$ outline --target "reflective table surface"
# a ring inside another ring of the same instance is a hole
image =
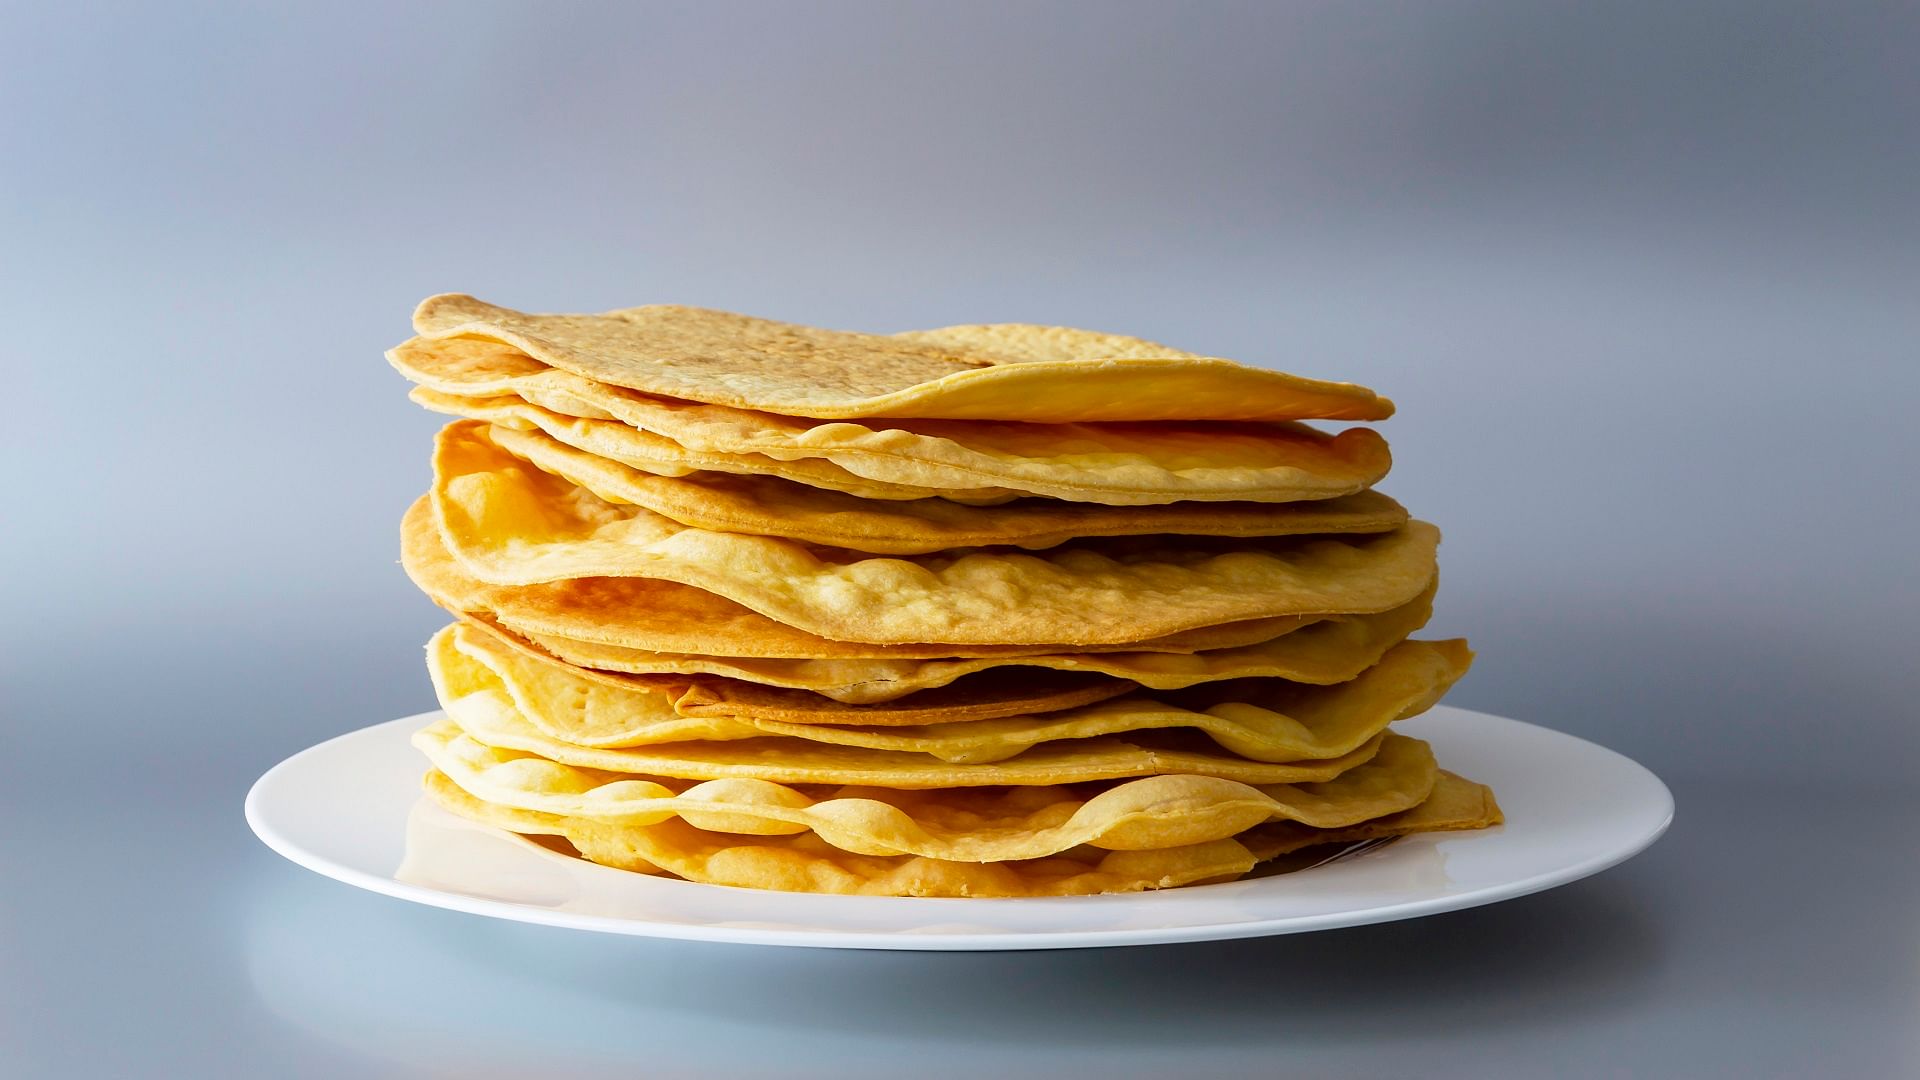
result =
[[[367,894],[285,863],[248,834],[239,809],[248,781],[289,747],[285,730],[250,738],[243,727],[173,739],[124,739],[134,752],[69,768],[50,762],[58,741],[41,725],[22,725],[4,774],[5,874],[0,886],[0,1074],[11,1076],[621,1076],[1053,1076],[1243,1076],[1276,1070],[1308,1075],[1914,1075],[1920,1067],[1920,866],[1911,832],[1920,801],[1895,792],[1855,794],[1674,781],[1679,820],[1663,842],[1625,866],[1547,894],[1409,922],[1254,941],[1099,950],[961,954],[858,953],[627,939],[491,921]]]

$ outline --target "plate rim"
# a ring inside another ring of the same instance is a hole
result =
[[[1660,806],[1654,825],[1620,847],[1565,866],[1477,890],[1351,910],[1253,920],[1167,927],[968,933],[819,930],[651,921],[617,916],[562,911],[431,888],[376,874],[308,850],[280,832],[261,808],[276,779],[299,767],[302,760],[344,741],[364,737],[377,729],[427,722],[443,714],[439,709],[397,718],[338,734],[295,752],[269,768],[249,786],[243,805],[245,819],[253,834],[272,851],[296,865],[330,879],[388,897],[472,915],[578,931],[627,936],[737,944],[891,951],[1000,951],[1111,947],[1243,939],[1362,926],[1440,914],[1524,897],[1598,874],[1643,852],[1669,831],[1676,808],[1671,789],[1653,772],[1627,756],[1586,739],[1537,724],[1456,706],[1442,705],[1434,708],[1530,728],[1577,744],[1586,751],[1612,758],[1649,781]],[[1021,898],[860,897],[916,905],[1020,904],[1031,902]],[[806,894],[817,901],[833,899],[823,894]]]

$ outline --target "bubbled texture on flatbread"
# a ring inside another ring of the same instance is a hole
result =
[[[1376,420],[1391,415],[1391,403],[1361,386],[1308,379],[1186,353],[1139,339],[1061,328],[1018,325],[959,326],[889,337],[827,330],[698,308],[662,305],[623,309],[599,315],[537,315],[501,308],[464,295],[446,294],[424,300],[413,315],[416,333],[431,340],[477,339],[508,344],[536,362],[604,383],[652,394],[797,416],[975,418],[1029,421],[1318,418]]]
[[[1014,667],[994,675],[901,695],[887,701],[863,704],[844,702],[817,693],[698,673],[632,674],[579,667],[480,615],[461,615],[458,638],[464,651],[474,652],[474,647],[552,668],[602,686],[665,696],[682,716],[740,717],[802,724],[922,725],[1057,711],[1118,696],[1136,688],[1133,683],[1097,674]]]
[[[568,765],[602,772],[671,780],[760,780],[793,785],[859,785],[901,790],[953,790],[967,787],[1056,785],[1192,772],[1256,785],[1326,781],[1374,756],[1380,746],[1378,734],[1335,758],[1290,762],[1255,762],[1228,755],[1200,740],[1167,739],[1152,733],[1127,738],[1099,738],[1041,745],[1003,761],[974,764],[948,763],[927,754],[867,749],[817,741],[773,737],[724,742],[692,742],[618,749],[584,747],[551,738],[527,722],[502,695],[475,694],[445,703],[448,716],[468,738],[497,750],[525,752]]]
[[[423,497],[410,507],[402,522],[402,565],[416,586],[449,611],[485,616],[561,655],[568,641],[642,652],[802,659],[843,658],[911,658],[1040,655],[1058,651],[1058,645],[925,642],[890,644],[844,641],[821,637],[779,622],[716,594],[668,581],[639,578],[597,578],[526,587],[491,586],[467,574],[446,550],[428,498]],[[1077,646],[1090,651],[1190,651],[1258,642],[1303,626],[1314,616],[1279,616],[1199,628],[1137,642]],[[610,665],[588,662],[582,666],[605,667]]]
[[[1372,756],[1326,782],[1256,785],[1210,776],[1183,774],[1092,784],[907,790],[866,786],[788,785],[754,779],[723,779],[696,783],[564,765],[530,753],[487,746],[444,719],[415,734],[414,743],[455,784],[483,801],[517,809],[588,819],[618,826],[650,825],[676,815],[697,828],[748,835],[786,835],[811,830],[837,849],[867,855],[911,854],[970,863],[1044,857],[1085,844],[1113,850],[1146,850],[1224,839],[1269,820],[1294,820],[1318,828],[1337,828],[1410,809],[1427,799],[1438,773],[1430,751],[1422,741],[1388,733]]]
[[[1407,604],[1382,613],[1329,618],[1275,628],[1275,636],[1241,646],[1224,639],[1215,647],[1178,650],[1047,653],[1031,652],[940,659],[875,657],[804,659],[730,657],[649,652],[534,634],[523,640],[540,651],[578,667],[630,674],[706,674],[726,677],[729,688],[746,683],[808,691],[848,703],[885,703],[948,686],[979,685],[982,679],[1004,679],[1012,668],[1027,668],[1106,675],[1164,691],[1231,679],[1265,677],[1319,685],[1346,681],[1374,663],[1385,650],[1424,626],[1432,611],[1433,584],[1426,591]]]
[[[1306,848],[1427,832],[1482,828],[1500,823],[1501,815],[1488,789],[1442,769],[1430,796],[1416,808],[1343,828],[1319,830],[1287,822],[1258,826],[1233,838],[1179,847],[1122,852],[1082,847],[1039,859],[967,864],[918,856],[861,856],[832,847],[810,832],[784,836],[744,836],[700,830],[677,818],[647,826],[610,826],[594,821],[510,808],[480,801],[434,769],[423,784],[433,802],[464,818],[513,833],[564,837],[583,857],[612,867],[649,874],[667,872],[695,882],[762,889],[860,895],[940,897],[1012,897],[1085,895],[1172,887],[1237,878],[1262,861]]]
[[[971,504],[992,505],[1018,498],[1018,492],[999,487],[939,489],[862,477],[821,456],[783,460],[762,455],[694,451],[665,438],[610,419],[579,418],[548,410],[514,397],[483,398],[448,395],[417,387],[409,397],[429,410],[484,421],[497,427],[541,433],[557,443],[643,472],[672,477],[704,472],[774,478],[872,500],[893,501],[938,498]]]
[[[767,537],[694,529],[646,509],[616,506],[565,480],[522,464],[471,428],[443,431],[438,447],[432,504],[443,541],[464,570],[490,585],[507,586],[554,584],[563,590],[594,578],[646,578],[673,581],[715,593],[792,627],[837,640],[882,643],[1118,643],[1255,618],[1384,610],[1411,600],[1432,579],[1437,531],[1417,521],[1387,534],[1210,541],[1139,537],[1080,542],[1035,553],[980,550],[907,557],[873,557]]]
[[[971,764],[1004,761],[1042,743],[1176,729],[1201,732],[1224,750],[1253,761],[1278,762],[1333,758],[1351,752],[1391,723],[1424,712],[1469,669],[1472,655],[1462,641],[1404,642],[1355,680],[1330,687],[1312,687],[1270,679],[1239,680],[1198,694],[1153,696],[1141,693],[1056,711],[910,725],[793,723],[764,717],[680,712],[671,695],[596,681],[587,672],[524,655],[469,627],[444,628],[429,644],[429,665],[439,697],[458,721],[463,711],[451,703],[476,693],[489,696],[491,711],[512,710],[547,737],[580,747],[619,748],[704,740],[723,741],[779,736],[841,746],[927,755],[944,763]]]
[[[487,425],[479,435],[526,463],[581,486],[611,504],[643,507],[687,526],[725,532],[781,537],[806,543],[883,554],[916,554],[979,546],[1013,546],[1039,550],[1080,538],[1154,534],[1237,537],[1385,532],[1404,524],[1408,514],[1393,500],[1373,490],[1322,501],[1286,503],[1176,503],[1152,507],[1122,507],[1031,498],[985,506],[937,498],[877,500],[770,476],[703,472],[666,477],[583,451],[537,431]]]
[[[1261,861],[1306,848],[1329,844],[1346,844],[1430,832],[1475,830],[1503,824],[1504,816],[1490,788],[1441,769],[1431,794],[1415,808],[1335,829],[1315,829],[1296,822],[1274,822],[1258,826],[1235,838]]]
[[[971,864],[913,856],[861,855],[836,849],[811,832],[782,836],[745,836],[700,830],[677,818],[646,826],[610,826],[590,820],[526,811],[483,802],[434,769],[425,776],[424,788],[433,801],[453,813],[483,825],[527,835],[563,837],[580,856],[616,869],[649,874],[668,873],[700,883],[773,890],[858,895],[930,897],[1020,897],[1085,895],[1170,887],[1236,878],[1256,865],[1251,852],[1231,839],[1176,848],[1141,851],[1105,851],[1085,847],[1037,859]]]
[[[1388,474],[1392,458],[1385,440],[1369,429],[1351,428],[1332,435],[1300,423],[1262,424],[1049,425],[924,421],[881,427],[844,421],[820,422],[630,395],[581,381],[554,388],[565,374],[552,371],[519,386],[512,396],[449,393],[440,379],[415,388],[410,397],[428,409],[511,427],[541,430],[559,442],[648,471],[678,475],[691,468],[747,473],[770,470],[769,462],[821,462],[828,466],[786,470],[787,478],[881,498],[915,491],[976,501],[1021,494],[1120,506],[1195,501],[1289,502],[1337,497],[1367,488]]]

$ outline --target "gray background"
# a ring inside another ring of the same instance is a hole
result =
[[[1029,1071],[1369,1074],[1890,1075],[1920,1071],[1916,765],[1914,398],[1920,391],[1920,9],[1904,4],[1025,4],[89,6],[0,6],[0,348],[8,392],[0,661],[0,1073],[25,1075],[360,1074],[1023,1074]],[[426,482],[429,418],[380,359],[419,297],[450,289],[537,311],[684,301],[845,328],[885,330],[977,320],[1093,326],[1384,390],[1398,401],[1390,491],[1447,531],[1438,631],[1470,635],[1482,661],[1452,700],[1577,732],[1639,758],[1675,786],[1681,824],[1641,861],[1556,894],[1410,924],[1243,945],[990,957],[822,954],[600,940],[412,909],[296,871],[247,836],[238,803],[257,772],[314,740],[431,705],[417,649],[440,619],[395,567],[397,515]]]

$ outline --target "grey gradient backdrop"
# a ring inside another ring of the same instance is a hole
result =
[[[618,1014],[623,984],[569,935],[525,936],[357,896],[276,863],[243,834],[238,797],[261,768],[314,740],[431,705],[418,646],[441,620],[394,565],[397,515],[426,482],[429,418],[380,359],[420,296],[455,289],[523,308],[587,310],[669,300],[874,331],[979,320],[1094,326],[1383,390],[1398,400],[1390,492],[1446,530],[1438,631],[1470,635],[1483,658],[1453,700],[1587,735],[1655,767],[1711,825],[1625,887],[1437,922],[1470,940],[1447,959],[1526,947],[1583,918],[1602,947],[1486,979],[1487,1008],[1557,979],[1644,997],[1657,971],[1684,970],[1693,1020],[1530,1012],[1502,1035],[1465,1026],[1519,1070],[1549,1063],[1569,1030],[1628,1054],[1727,1020],[1755,1033],[1748,1068],[1782,1066],[1795,1033],[1725,1000],[1785,972],[1743,967],[1731,917],[1756,941],[1803,934],[1765,846],[1726,844],[1795,827],[1833,863],[1795,877],[1810,906],[1871,884],[1879,905],[1846,914],[1864,936],[1806,947],[1835,969],[1823,987],[1893,1023],[1915,1006],[1912,839],[1890,823],[1911,815],[1919,755],[1914,400],[1920,392],[1920,9],[1906,4],[1075,4],[0,6],[0,353],[6,376],[0,787],[11,798],[0,972],[0,1032],[47,1071],[195,1061],[221,1029],[257,1058],[316,1072],[416,1066],[433,1056],[397,1036],[370,1052],[320,1005],[275,1006],[259,975],[264,911],[305,912],[311,934],[440,951],[400,966],[440,972],[486,946],[579,954],[543,978]],[[1313,1046],[1329,1071],[1472,1062],[1418,1054],[1462,1028],[1407,1001],[1414,1039],[1333,1024]],[[1386,959],[1433,938],[1377,929],[1259,954],[1272,964],[1361,962],[1437,996],[1452,982]],[[738,1073],[782,1072],[781,1033],[746,1025],[705,1052]],[[1078,958],[1057,968],[967,969],[1024,982],[1042,1002],[1114,975]],[[1852,1033],[1857,1065],[1914,1064],[1914,1045],[1888,1025]],[[500,1021],[484,1060],[549,1060],[536,1028]],[[116,1038],[84,1025],[109,971],[128,982]],[[811,1025],[815,1058],[858,1073],[857,1036]],[[366,950],[335,1004],[401,977]],[[1262,1037],[1250,1012],[1207,1051],[1255,1056]],[[792,982],[845,976],[817,959],[776,961]],[[706,966],[736,950],[634,953],[620,955]],[[1021,1062],[1077,1052],[1034,1027]],[[1711,1037],[1689,1058],[1633,1058],[1648,1070],[1715,1062]],[[407,1015],[414,1035],[451,1021],[410,996]],[[880,971],[881,987],[916,983],[925,958]],[[1239,1007],[1198,982],[1184,988],[1219,1016]],[[1179,1035],[1106,1064],[1148,1067]],[[1113,998],[1094,1020],[1142,1022]],[[892,1051],[939,1065],[911,1037]]]

